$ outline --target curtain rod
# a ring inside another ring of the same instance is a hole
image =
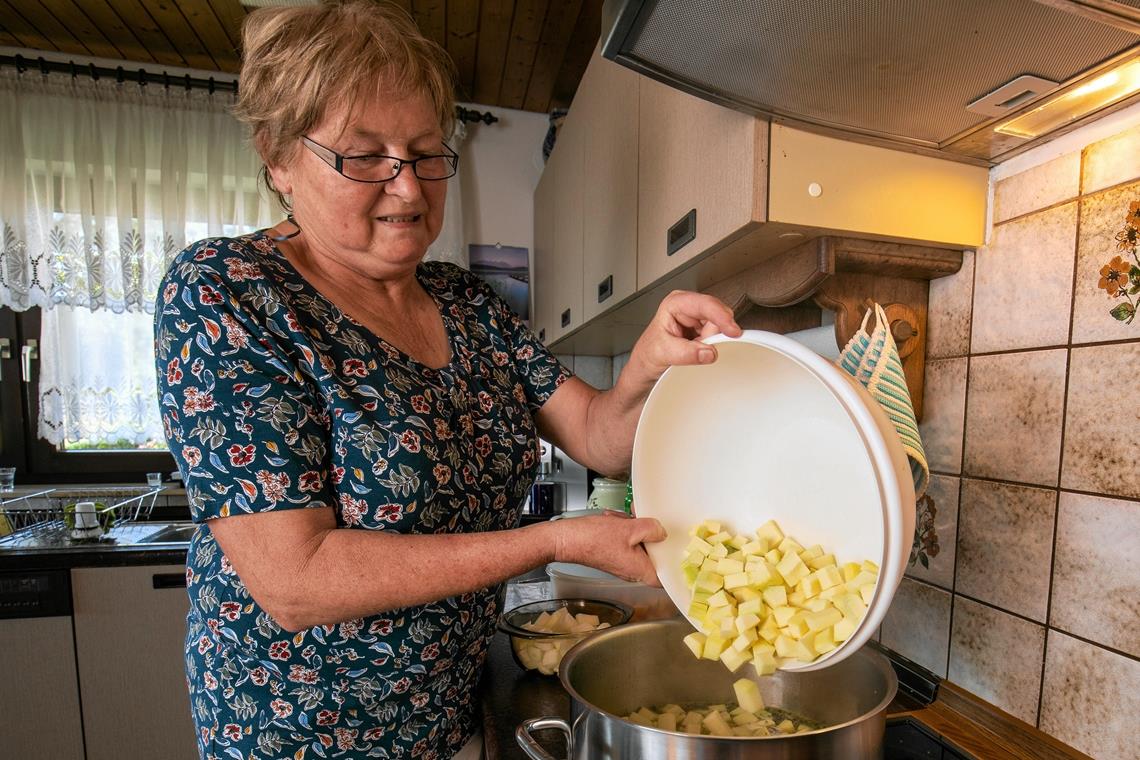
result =
[[[186,74],[172,75],[164,71],[159,73],[142,68],[112,67],[90,63],[77,63],[71,60],[65,61],[49,59],[42,56],[32,57],[17,55],[0,55],[0,66],[14,66],[20,74],[26,71],[37,71],[44,75],[51,73],[69,74],[73,77],[83,75],[95,80],[104,77],[115,80],[121,84],[129,81],[144,86],[148,84],[162,85],[167,88],[173,86],[188,89],[204,89],[212,93],[216,91],[237,92],[238,84],[236,80]],[[482,112],[456,105],[456,118],[463,122],[480,122],[489,126],[501,120],[490,111]]]

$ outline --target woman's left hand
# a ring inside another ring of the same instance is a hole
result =
[[[729,307],[716,297],[680,290],[672,292],[663,299],[653,319],[634,346],[626,370],[635,374],[635,379],[641,383],[651,385],[672,365],[708,364],[716,360],[716,348],[705,344],[700,339],[720,333],[737,338],[742,332]]]

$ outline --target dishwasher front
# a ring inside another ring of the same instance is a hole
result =
[[[0,756],[16,758],[50,758],[62,760],[85,760],[72,615],[71,588],[69,570],[37,570],[0,571],[0,684]]]

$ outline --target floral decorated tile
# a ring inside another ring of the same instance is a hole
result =
[[[1086,197],[1081,200],[1072,342],[1076,344],[1140,338],[1140,321],[1136,317],[1140,299],[1140,181]]]

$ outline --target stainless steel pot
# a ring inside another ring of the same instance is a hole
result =
[[[732,674],[719,662],[693,658],[681,639],[693,629],[687,621],[677,619],[625,625],[595,634],[578,644],[563,658],[558,676],[571,697],[571,722],[551,716],[524,721],[516,731],[517,742],[533,760],[553,760],[530,735],[532,731],[555,727],[565,733],[571,760],[635,759],[708,760],[778,759],[783,760],[855,760],[881,758],[886,708],[897,692],[897,677],[884,655],[867,648],[832,666],[813,672],[782,672],[756,680],[766,705],[779,707],[826,726],[819,730],[791,736],[758,738],[695,736],[636,725],[621,718],[644,706],[652,707],[670,703],[689,705],[724,703],[734,701],[732,684],[744,671]]]

